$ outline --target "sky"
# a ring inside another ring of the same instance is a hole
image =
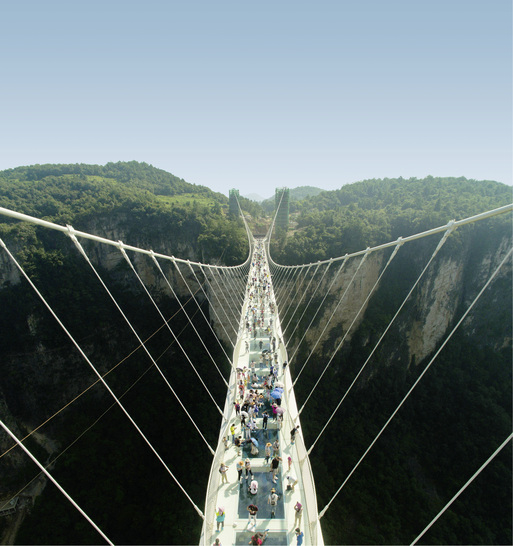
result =
[[[98,0],[0,0],[0,170],[39,163],[101,163],[135,160],[148,163],[186,180],[226,194],[234,187],[243,195],[255,194],[270,198],[277,187],[314,186],[328,190],[369,178],[461,176],[478,180],[495,180],[512,186],[512,0],[338,0],[294,1]]]

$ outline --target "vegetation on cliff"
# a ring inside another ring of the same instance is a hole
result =
[[[418,390],[321,520],[326,543],[381,544],[412,541],[428,514],[435,514],[511,429],[511,287],[508,276],[493,288],[492,297],[475,308],[474,336],[464,329],[453,339]],[[205,262],[241,263],[247,256],[247,238],[241,222],[227,218],[227,198],[144,164],[132,162],[104,165],[49,165],[22,167],[0,173],[0,206],[82,229],[93,227],[97,235],[120,231],[126,243],[155,249],[167,239],[172,252],[184,259],[179,249],[187,248]],[[0,235],[16,244],[16,255],[91,358],[108,377],[108,381],[201,509],[211,460],[205,446],[103,290],[76,252],[38,228],[1,218]],[[58,478],[113,541],[128,544],[197,542],[202,521],[125,418],[101,385],[96,385],[42,430],[66,449],[53,468]],[[511,202],[511,188],[495,182],[427,178],[423,180],[388,179],[362,182],[296,202],[292,232],[273,242],[273,258],[280,263],[302,263],[336,256],[437,226]],[[0,391],[20,425],[37,425],[96,379],[39,301],[24,285],[7,282],[0,291]],[[419,373],[421,362],[405,362],[399,326],[365,379],[350,395],[333,423],[311,453],[320,509],[328,501]],[[387,279],[369,305],[364,321],[336,358],[302,416],[302,430],[307,446],[314,440],[397,307],[418,261],[410,254],[398,254]],[[212,446],[218,439],[218,415],[181,351],[172,342],[142,290],[126,280],[134,275],[121,267],[110,269],[98,267],[129,319],[149,347]],[[507,448],[424,539],[429,543],[511,543],[511,449]],[[48,485],[18,534],[18,543],[98,543],[98,535],[52,485]],[[171,297],[162,297],[158,303],[219,404],[225,399],[225,388]],[[456,235],[449,249],[472,265],[485,261],[490,242],[509,231],[506,217],[467,236]],[[299,402],[305,399],[332,349],[335,333],[308,365],[295,390]],[[203,319],[194,323],[226,375],[230,366]],[[258,204],[241,198],[242,210],[262,222],[266,214]],[[15,477],[22,485],[38,472],[30,463]],[[473,266],[462,281],[466,291],[472,284]],[[309,351],[302,346],[295,361],[304,362]],[[191,315],[196,311],[195,302],[183,299]],[[413,305],[405,322],[420,312]]]
[[[452,219],[460,219],[511,203],[513,199],[511,187],[492,181],[478,181],[461,178],[440,178],[428,177],[424,179],[396,179],[368,180],[345,186],[338,190],[326,192],[297,203],[298,213],[293,217],[294,227],[288,234],[283,233],[273,241],[271,248],[273,260],[286,265],[307,263],[339,256],[420,232],[443,225]]]
[[[242,263],[248,256],[247,235],[240,219],[230,219],[226,213],[228,201],[226,197],[207,188],[190,184],[166,172],[143,163],[130,162],[126,163],[109,163],[105,166],[93,165],[40,165],[18,168],[0,172],[0,206],[62,225],[70,224],[77,230],[85,230],[101,236],[114,225],[126,236],[124,243],[136,246],[149,245],[159,239],[168,241],[171,255],[186,243],[195,248],[200,259],[206,262],[220,261],[228,265]],[[38,249],[39,254],[45,253],[35,228],[0,217],[0,234],[7,235],[11,229],[29,239],[34,244],[26,256],[27,260]]]

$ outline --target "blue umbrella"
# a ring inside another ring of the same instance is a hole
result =
[[[281,388],[275,388],[270,394],[271,397],[275,399],[282,398],[283,393],[283,389]]]
[[[252,443],[258,448],[259,446],[258,442],[255,438],[251,438]]]

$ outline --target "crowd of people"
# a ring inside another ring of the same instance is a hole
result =
[[[273,442],[266,442],[261,453],[255,436],[261,420],[261,429],[268,430],[270,419],[276,430],[281,430],[285,409],[282,405],[283,382],[279,381],[287,363],[283,362],[280,370],[279,355],[278,351],[282,343],[281,337],[275,338],[276,311],[267,263],[264,254],[262,243],[257,243],[251,266],[251,277],[247,289],[248,303],[243,321],[242,336],[248,338],[243,344],[249,360],[248,366],[236,367],[236,389],[234,405],[235,419],[230,426],[231,443],[228,437],[223,438],[225,449],[235,448],[238,457],[243,456],[243,451],[249,447],[252,456],[262,456],[272,475],[272,483],[277,484],[282,460],[278,438]],[[259,490],[259,484],[253,473],[250,457],[238,460],[236,464],[237,480],[241,486],[245,481],[248,495],[257,498]],[[267,498],[271,518],[275,517],[279,503],[282,499],[273,486]],[[258,508],[254,501],[247,506],[248,516],[248,530],[256,531]],[[299,529],[303,507],[299,501],[294,507],[296,513],[294,524],[298,544],[302,544],[303,534]],[[287,492],[294,492],[298,479],[290,473],[292,458],[288,456]],[[268,535],[269,529],[253,534],[249,544],[263,544]],[[224,508],[218,507],[216,512],[217,532],[223,531],[225,515]],[[223,461],[218,469],[221,475],[220,485],[228,483],[227,472],[229,467]],[[294,444],[299,425],[291,429],[291,444]],[[216,544],[221,544],[218,537]]]

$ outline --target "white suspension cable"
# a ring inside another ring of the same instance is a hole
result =
[[[93,521],[74,500],[66,491],[48,471],[26,447],[13,433],[0,418],[0,424],[4,430],[19,446],[54,484],[67,499],[106,541],[110,545],[114,546],[114,544]]]
[[[310,278],[305,290],[303,290],[299,301],[295,307],[293,312],[286,326],[284,327],[283,334],[286,335],[288,329],[299,307],[303,301],[309,291],[311,285],[319,269],[320,264],[318,264]],[[292,333],[291,335],[288,337],[292,337]]]
[[[369,253],[369,248],[363,256],[358,265],[350,281],[347,285],[341,297],[337,303],[330,317],[324,327],[321,333],[318,337],[306,360],[305,361],[301,370],[305,367],[310,358],[313,354],[315,350],[326,330],[330,324],[334,316],[340,305],[344,299],[350,287],[353,283],[360,269]],[[292,388],[294,387],[298,379],[300,374],[299,373],[293,383]],[[300,414],[304,406],[304,405],[298,413]]]
[[[196,274],[192,267],[191,263],[186,264],[190,267],[189,268],[193,275],[197,283],[200,287],[211,308],[219,323],[225,333],[227,338],[232,346],[235,347],[231,337],[227,332],[223,322],[218,315],[209,297],[204,288],[202,283],[198,279]]]
[[[513,203],[507,205],[460,220],[456,221],[453,221],[455,228],[493,217],[508,212],[513,211]],[[403,242],[406,243],[442,232],[447,228],[447,225],[443,225],[429,230],[412,235],[403,237]],[[386,243],[370,248],[371,253],[372,252],[395,246],[395,241]],[[282,268],[298,268],[303,269],[317,264],[315,263],[311,263],[292,266],[278,265]],[[351,258],[362,255],[368,250],[363,250],[349,254],[349,258]],[[318,262],[319,264],[327,263],[331,260],[336,261],[343,260],[342,256]],[[273,260],[269,254],[269,261]],[[0,214],[2,211],[0,207]]]
[[[229,270],[216,270],[219,277],[218,284],[220,283],[225,288],[226,292],[230,297],[231,301],[234,301],[235,309],[239,309],[239,319],[235,318],[237,323],[240,318],[240,311],[243,305],[244,290],[240,291],[235,289],[236,282],[233,276],[233,272]],[[237,315],[234,310],[234,314],[237,318]]]
[[[182,311],[186,317],[189,323],[195,332],[199,340],[203,346],[226,386],[228,389],[229,385],[218,366],[206,345],[202,337],[197,330],[192,320],[171,285],[154,254],[152,254],[152,259],[155,264],[156,265],[169,288],[173,297],[178,303]]]
[[[282,269],[278,271],[278,275],[276,279],[273,279],[273,286],[276,286],[275,298],[277,303],[279,307],[284,309],[287,301],[287,295],[290,299],[293,295],[288,288],[289,285],[295,282],[296,274],[300,271],[297,269]],[[291,281],[288,277],[292,277]]]
[[[411,544],[411,546],[415,545],[422,537],[462,493],[473,481],[499,453],[513,438],[513,432],[504,441],[469,479],[451,499],[438,514],[414,540]]]
[[[85,259],[102,285],[116,307],[135,336],[145,352],[166,382],[166,383],[188,417],[200,436],[203,440],[213,456],[215,453],[203,435],[192,417],[172,387],[166,379],[160,368],[147,348],[146,345],[135,330],[130,321],[126,316],[114,297],[111,293],[103,280],[90,260],[87,254],[74,234],[74,230],[72,226],[68,226],[69,232],[69,236],[80,253]]]
[[[330,268],[333,262],[330,262],[325,268],[320,280],[316,284],[314,289],[307,304],[304,308],[299,320],[296,321],[296,324],[293,330],[290,334],[289,338],[292,339],[304,316],[306,312],[309,308],[318,290],[322,284],[326,275]],[[305,291],[306,294],[308,292],[308,288]],[[289,366],[290,364],[290,358],[289,360]]]
[[[335,494],[332,498],[319,514],[319,520],[323,516],[330,505],[342,489],[385,430],[403,405],[406,400],[416,387],[427,371],[456,331],[484,292],[494,279],[501,268],[511,256],[513,249],[510,249],[506,255],[489,278],[483,287],[474,299],[460,319],[441,345],[425,368],[403,398],[397,407],[376,436],[357,463],[353,468]]]
[[[210,288],[210,292],[214,295],[227,320],[228,323],[236,335],[237,334],[237,330],[234,325],[234,320],[236,325],[238,322],[237,318],[236,318],[231,305],[228,304],[227,296],[227,292],[224,288],[220,286],[215,275],[214,269],[211,273],[212,282],[201,266],[200,265],[200,270],[204,276]],[[219,298],[219,293],[223,294],[226,302],[227,303],[223,305]],[[230,317],[227,312],[227,307],[231,315]],[[218,287],[214,286],[214,282]]]
[[[5,244],[0,238],[0,245],[6,251],[10,258],[52,315],[84,359],[102,383],[111,396],[112,396],[120,408],[162,464],[166,470],[189,500],[199,515],[204,519],[204,516],[200,509],[197,507],[163,460],[151,443],[147,438],[126,409],[109,386],[74,338],[64,325],[21,266],[14,257]]]
[[[333,353],[320,376],[314,386],[311,390],[299,413],[300,414],[315,389],[334,358],[342,346],[346,338],[363,310],[380,282],[382,277],[402,244],[402,241],[394,250],[382,271],[353,319]],[[316,440],[309,450],[308,453],[312,450],[317,440]],[[328,424],[329,420],[319,435],[320,436]],[[343,402],[341,401],[339,405]]]
[[[439,251],[445,243],[449,236],[455,228],[454,221],[447,223],[448,228],[440,240],[431,257],[404,299],[402,303],[391,320],[375,346],[367,358],[362,368],[362,371],[375,352],[388,331],[401,311],[413,292]],[[307,401],[305,401],[299,413],[302,411]],[[313,445],[311,445],[309,452],[313,449]],[[405,241],[401,240],[401,246]],[[340,402],[338,408],[340,406]]]
[[[291,356],[289,356],[289,365],[292,363],[298,350],[306,335],[306,334],[310,329],[318,313],[323,306],[325,301],[344,266],[347,260],[347,253],[345,259],[342,263],[333,277],[329,287],[325,292],[325,294],[321,302],[311,320],[308,326],[304,331],[302,337]],[[304,368],[304,364],[301,369],[296,378],[296,381]]]
[[[402,244],[401,241],[396,247],[389,258],[386,265],[377,280],[357,314],[353,320],[342,340],[339,344],[321,375],[321,377],[342,345],[348,333],[351,329],[359,315],[365,306],[379,284],[383,275],[394,258]],[[326,423],[309,449],[307,453],[309,456],[317,442],[331,421],[353,386],[356,382],[363,371],[369,359],[368,358],[361,368],[351,384]],[[306,405],[308,398],[302,406]],[[319,381],[318,381],[314,387],[315,388]]]
[[[200,266],[200,269],[209,283],[210,287],[223,311],[227,319],[235,334],[237,334],[237,328],[235,328],[234,324],[238,324],[238,320],[235,314],[232,306],[228,302],[227,296],[227,292],[219,283],[215,275],[215,270],[212,270],[212,278],[216,285],[217,285],[217,289],[213,286],[208,277]],[[218,293],[224,294],[226,305],[222,305],[219,299]],[[232,318],[229,317],[226,308],[228,308]]]
[[[318,267],[318,264],[311,264],[305,271],[301,270],[299,274],[303,273],[300,283],[299,287],[295,291],[293,288],[288,291],[289,300],[286,308],[283,312],[283,321],[284,321],[289,312],[290,308],[295,301],[295,297],[298,293],[302,293],[304,296],[303,286],[312,266],[315,265]],[[285,337],[287,327],[290,322],[290,318],[286,326],[282,327],[282,331]]]
[[[123,256],[133,272],[163,321],[166,327],[181,350],[196,374],[198,378],[222,417],[223,412],[217,403],[209,389],[206,385],[190,358],[186,350],[185,350],[167,321],[160,309],[137,272],[132,262],[126,252],[121,241],[119,241],[119,248]],[[174,390],[156,362],[152,359],[161,376],[174,394]]]
[[[182,280],[196,304],[206,323],[209,327],[211,331],[218,343],[221,349],[231,366],[232,366],[230,358],[226,352],[220,340],[214,331],[212,326],[202,310],[201,306],[195,297],[186,279],[182,273],[177,262],[174,261],[175,268],[176,268]]]

